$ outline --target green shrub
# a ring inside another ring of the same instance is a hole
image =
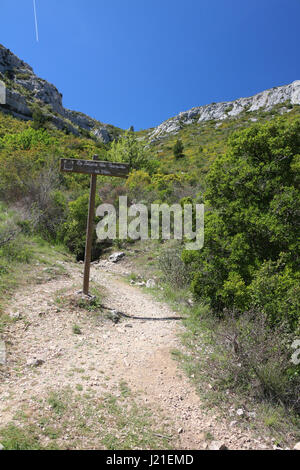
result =
[[[112,161],[128,163],[131,170],[146,170],[150,175],[155,172],[158,166],[158,162],[154,159],[148,148],[146,148],[145,143],[143,143],[138,140],[133,132],[128,131],[117,141],[113,141],[111,148],[108,153],[109,159]]]
[[[56,169],[56,173],[58,173],[58,165],[52,150],[50,155],[50,147],[55,146],[55,140],[44,130],[36,130],[29,128],[18,133],[12,134],[7,134],[2,138],[0,138],[0,197],[10,202],[26,198],[29,194],[33,185],[36,185],[41,173],[43,173],[47,167],[51,167],[51,163]]]
[[[256,306],[266,313],[273,324],[289,319],[291,328],[296,328],[299,323],[299,304],[297,300],[299,278],[296,273],[299,269],[299,214],[300,200],[297,169],[299,165],[300,141],[300,121],[295,121],[291,126],[281,118],[265,124],[257,124],[247,129],[234,133],[229,140],[229,148],[227,154],[217,158],[207,176],[207,187],[205,199],[207,210],[205,218],[205,246],[200,252],[183,252],[183,260],[192,267],[193,274],[192,287],[196,296],[209,301],[213,310],[220,315],[224,308],[234,308],[242,312]]]
[[[1,258],[0,267],[0,273],[6,273],[9,265],[14,262],[23,262],[28,263],[31,259],[32,255],[32,251],[28,244],[25,244],[26,240],[21,232],[26,233],[26,230],[23,231],[23,221],[25,225],[25,221],[20,220],[18,214],[12,210],[8,210],[5,206],[0,204],[0,260]]]
[[[65,194],[59,190],[52,190],[49,187],[49,191],[39,191],[34,203],[31,207],[32,212],[35,223],[35,231],[46,239],[54,240],[58,239],[62,228],[62,224],[65,222],[67,215],[67,203]],[[40,185],[39,189],[43,189]]]
[[[76,324],[72,326],[72,330],[73,334],[80,335],[82,334],[81,328]]]
[[[255,273],[254,278],[248,289],[251,297],[251,302],[253,306],[265,312],[273,325],[279,322],[283,319],[295,330],[300,332],[299,316],[300,308],[300,277],[299,273],[293,271],[289,266],[284,263],[284,259],[281,257],[276,262],[270,261],[263,263],[260,269]]]
[[[159,258],[159,266],[167,282],[178,287],[183,287],[188,285],[190,281],[190,271],[188,267],[183,262],[181,258],[181,250],[178,246],[177,248],[172,248],[164,249],[161,254]]]
[[[269,320],[266,314],[253,310],[237,316],[235,312],[227,312],[225,319],[214,323],[211,329],[212,343],[210,340],[210,350],[205,365],[210,368],[210,372],[218,385],[225,388],[240,389],[259,399],[271,400],[277,403],[286,405],[298,413],[300,412],[300,367],[293,364],[291,360],[292,354],[291,345],[295,338],[289,331],[283,323],[275,328],[270,327]]]
[[[177,159],[184,157],[184,155],[183,150],[184,152],[184,147],[181,139],[178,139],[175,144],[173,148],[174,157]]]
[[[30,246],[26,245],[22,236],[18,236],[13,240],[9,243],[5,244],[0,250],[0,258],[2,257],[8,261],[12,263],[13,262],[26,263],[30,263],[32,256],[32,250]]]
[[[77,257],[77,259],[83,259],[85,250],[87,218],[88,216],[89,193],[85,193],[73,201],[68,204],[68,213],[66,221],[62,227],[60,235],[66,245]],[[94,232],[93,239],[92,258],[96,257],[100,252],[100,244],[97,244],[96,232]],[[100,204],[100,200],[99,196],[96,196],[96,206]],[[99,219],[95,217],[95,226]]]
[[[47,116],[44,115],[42,111],[39,107],[35,107],[35,108],[32,115],[33,120],[32,124],[32,128],[36,130],[43,129],[45,128],[45,125],[48,119]]]
[[[35,429],[28,427],[26,429],[22,429],[22,428],[13,424],[10,424],[5,427],[0,429],[0,440],[5,450],[38,450],[43,449],[39,442],[39,438],[37,434]]]

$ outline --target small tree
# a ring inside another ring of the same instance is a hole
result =
[[[157,165],[157,161],[154,160],[148,148],[145,147],[145,144],[136,139],[136,135],[132,132],[126,131],[122,138],[112,143],[111,148],[108,154],[109,160],[117,162],[124,162],[129,164],[131,170],[140,170],[144,169],[150,174],[156,171]]]
[[[229,139],[226,153],[217,157],[206,176],[206,191],[203,197],[208,208],[205,217],[205,243],[203,250],[183,252],[183,258],[186,263],[192,263],[193,275],[192,288],[196,296],[204,300],[208,300],[213,311],[222,313],[225,309],[235,309],[240,312],[252,310],[265,313],[273,325],[286,321],[294,330],[299,329],[299,224],[298,226],[300,201],[299,188],[300,136],[300,119],[290,122],[281,117],[270,122],[254,125],[249,128],[237,131]]]
[[[184,152],[183,154],[184,146],[181,140],[182,139],[178,139],[175,144],[173,148],[174,155],[176,159],[184,157]]]
[[[33,111],[32,118],[33,118],[32,127],[32,128],[36,130],[43,129],[45,128],[45,125],[48,119],[47,118],[43,113],[41,109],[40,108],[36,106]]]

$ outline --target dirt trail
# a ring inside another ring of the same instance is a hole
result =
[[[141,402],[154,409],[159,407],[166,418],[173,418],[177,447],[183,449],[200,449],[204,447],[204,433],[210,433],[214,439],[222,441],[231,449],[260,448],[260,443],[243,431],[230,427],[216,416],[204,408],[193,386],[180,370],[171,355],[171,350],[180,347],[178,334],[183,327],[181,322],[124,319],[118,324],[108,321],[104,323],[88,316],[82,310],[62,306],[58,308],[56,300],[57,292],[63,290],[67,294],[76,291],[80,282],[81,266],[68,263],[63,263],[70,277],[64,277],[39,285],[33,286],[27,291],[18,291],[7,312],[19,313],[23,319],[10,326],[8,350],[8,362],[5,376],[0,379],[0,421],[3,426],[11,420],[16,410],[33,396],[44,396],[51,388],[71,386],[93,387],[94,393],[99,396],[108,390],[115,390],[121,381],[125,381]],[[113,267],[113,272],[109,272],[96,265],[92,267],[92,278],[106,289],[105,304],[134,316],[157,318],[174,316],[174,312],[166,305],[154,300],[151,295],[122,281],[115,272],[122,268]],[[41,359],[45,361],[39,368],[28,367],[27,361],[32,359]],[[74,335],[71,327],[77,323],[82,331],[82,335]],[[79,369],[89,374],[86,378],[72,372]]]

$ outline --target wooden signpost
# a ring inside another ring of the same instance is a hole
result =
[[[60,171],[72,173],[71,172],[87,174],[91,175],[89,204],[86,238],[84,269],[83,292],[85,295],[89,295],[90,266],[91,260],[92,242],[94,226],[95,206],[96,185],[97,179],[97,175],[101,175],[126,178],[129,172],[129,166],[128,164],[103,161],[99,161],[97,155],[95,155],[92,160],[61,159]]]

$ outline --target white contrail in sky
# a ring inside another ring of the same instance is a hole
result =
[[[36,38],[37,42],[39,42],[39,38],[38,25],[37,17],[36,4],[36,0],[33,0],[34,14],[35,22]]]

